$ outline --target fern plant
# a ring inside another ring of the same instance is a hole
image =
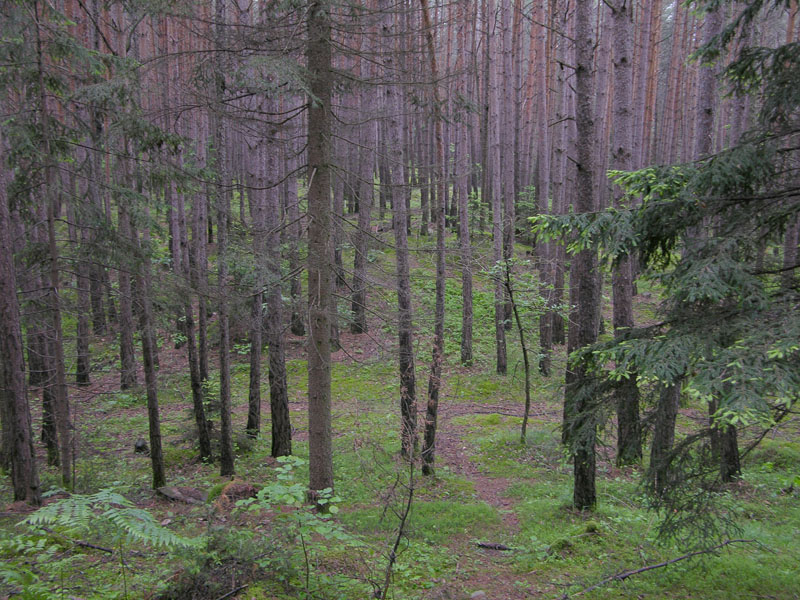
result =
[[[198,547],[200,540],[180,536],[160,525],[148,511],[138,508],[128,499],[111,489],[104,489],[94,494],[82,495],[76,494],[42,507],[20,523],[27,530],[0,543],[0,554],[6,561],[0,571],[0,580],[13,589],[22,591],[23,598],[38,599],[62,597],[55,592],[56,582],[63,579],[63,569],[52,562],[54,553],[73,546],[81,546],[114,552],[119,560],[123,586],[121,597],[128,598],[127,570],[124,556],[126,548],[133,543],[164,550],[173,550]],[[102,597],[111,598],[114,594],[112,590],[105,590]]]
[[[75,494],[67,498],[40,508],[23,522],[33,527],[49,527],[65,535],[74,535],[101,531],[108,532],[108,537],[118,549],[129,543],[141,543],[149,546],[168,550],[195,546],[198,541],[180,536],[160,525],[150,513],[143,509],[137,508],[130,500],[110,489],[104,489],[94,494],[86,495]]]

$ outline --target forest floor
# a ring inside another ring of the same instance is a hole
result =
[[[336,514],[324,519],[295,500],[307,481],[307,463],[281,463],[269,457],[269,404],[264,400],[261,436],[255,442],[243,434],[247,411],[248,362],[244,353],[233,362],[233,386],[237,494],[215,465],[198,461],[184,349],[176,350],[165,332],[160,351],[159,393],[168,485],[208,493],[208,501],[195,505],[169,500],[150,490],[150,460],[133,450],[137,438],[148,439],[144,391],[118,392],[114,340],[95,339],[95,371],[92,386],[71,389],[78,455],[75,476],[76,493],[89,495],[111,487],[156,518],[162,528],[203,542],[186,550],[131,537],[108,522],[116,507],[96,508],[91,526],[37,531],[17,524],[30,510],[11,502],[7,479],[0,493],[0,563],[0,598],[298,599],[361,599],[376,597],[375,589],[388,589],[387,598],[444,600],[549,598],[800,598],[800,422],[795,418],[774,429],[745,460],[743,479],[722,492],[721,501],[740,527],[736,537],[753,542],[733,544],[701,560],[685,561],[584,590],[618,573],[660,563],[684,555],[686,546],[658,539],[659,516],[650,512],[640,486],[641,468],[614,466],[614,422],[602,428],[598,455],[598,507],[589,514],[571,510],[571,469],[559,442],[565,348],[558,347],[551,379],[533,373],[533,399],[525,444],[519,440],[524,398],[522,361],[516,332],[509,332],[509,374],[494,375],[490,288],[476,287],[476,362],[471,368],[458,365],[459,282],[454,265],[448,285],[447,357],[438,421],[435,477],[426,477],[399,456],[399,416],[393,325],[380,315],[391,315],[392,291],[375,292],[369,335],[354,336],[341,329],[342,350],[336,353],[332,377]],[[433,300],[428,254],[420,253],[412,273],[418,305],[417,387],[420,428],[424,420]],[[307,458],[306,367],[303,340],[287,334],[287,367],[295,455]],[[49,506],[67,499],[59,490],[57,469],[47,466],[41,475]],[[684,433],[705,418],[699,406],[684,406],[678,424]],[[651,319],[657,304],[648,290],[637,299],[638,321]],[[238,495],[249,486],[268,490],[253,505]],[[755,427],[742,429],[742,447],[754,436]],[[387,580],[387,566],[395,544],[398,551]],[[386,271],[391,272],[391,256],[380,256]],[[212,377],[206,389],[213,394],[216,380]],[[36,431],[41,421],[36,401]]]

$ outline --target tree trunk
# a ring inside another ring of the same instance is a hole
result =
[[[675,427],[679,404],[681,386],[679,382],[671,385],[666,385],[662,387],[659,400],[656,409],[656,416],[650,458],[649,478],[655,494],[660,496],[670,485],[670,454],[674,443]]]
[[[592,109],[593,89],[592,65],[594,36],[591,30],[592,3],[588,0],[577,0],[575,12],[576,57],[576,85],[577,168],[576,197],[573,205],[576,213],[592,212],[596,205],[593,184],[594,163],[592,154],[595,131]],[[571,360],[566,369],[563,439],[570,446],[574,463],[574,491],[573,504],[578,510],[590,509],[596,504],[595,475],[595,452],[596,426],[585,395],[579,393],[579,388],[588,381],[585,366]],[[597,335],[597,320],[598,288],[595,281],[598,265],[596,252],[590,248],[573,256],[570,273],[570,321],[568,341],[568,354],[595,342]]]
[[[331,105],[333,82],[330,7],[328,0],[313,0],[308,11],[307,61],[310,78],[308,120],[308,176],[309,180],[308,199],[308,302],[310,337],[308,348],[309,456],[310,488],[312,495],[320,490],[333,487],[331,415],[331,382],[330,315],[329,311],[331,290],[329,248],[331,172],[330,174],[332,120]]]
[[[266,159],[264,150],[259,146],[255,148],[248,145],[247,152],[250,157],[247,161],[248,175],[247,181],[252,227],[251,231],[253,248],[254,288],[251,294],[251,311],[249,341],[250,346],[249,355],[249,374],[248,411],[246,430],[247,435],[254,439],[259,435],[261,423],[261,365],[263,341],[262,331],[264,327],[263,292],[267,283],[267,275],[266,238],[268,234],[266,222],[265,179],[264,175],[268,165],[262,164]]]
[[[549,111],[549,86],[547,65],[550,52],[546,27],[541,26],[535,43],[537,61],[531,68],[538,73],[539,95],[537,106],[536,127],[538,142],[536,152],[536,174],[535,185],[537,200],[537,210],[539,214],[546,215],[551,213],[550,181],[551,177],[550,146],[550,129],[548,125]],[[539,316],[539,340],[540,348],[539,371],[544,377],[549,377],[551,370],[551,358],[553,342],[553,324],[555,304],[555,245],[550,242],[539,242],[537,249],[540,277],[544,289],[545,305],[546,310]],[[539,23],[547,23],[547,7],[541,3],[536,14]]]
[[[429,61],[434,100],[435,161],[434,166],[437,185],[437,202],[435,206],[437,239],[436,244],[436,278],[434,330],[434,337],[431,368],[428,389],[428,399],[425,423],[424,441],[422,453],[423,465],[422,470],[425,475],[434,475],[435,441],[438,417],[438,405],[441,380],[444,344],[445,292],[446,275],[445,252],[445,188],[447,184],[445,177],[445,156],[442,127],[441,97],[438,85],[438,68],[431,20],[427,0],[420,0]]]
[[[344,275],[344,268],[342,260],[342,233],[341,220],[344,214],[344,205],[345,183],[343,172],[337,172],[332,175],[333,183],[333,198],[332,217],[331,224],[332,226],[330,234],[333,253],[333,263],[335,275],[335,289],[346,287],[346,283]],[[339,156],[340,161],[344,161],[344,157]]]
[[[281,201],[278,187],[275,181],[271,181],[266,191],[266,202],[263,221],[264,230],[259,234],[265,238],[265,251],[267,283],[265,298],[267,311],[266,328],[266,335],[269,348],[269,376],[271,423],[271,456],[276,457],[290,455],[292,451],[292,441],[288,396],[283,334],[283,306],[281,285],[280,222],[280,209]],[[265,163],[267,174],[265,181],[281,172],[276,161],[277,149],[273,147],[266,147],[267,154],[261,162]]]
[[[201,461],[209,461],[213,458],[208,428],[208,422],[205,414],[204,397],[197,346],[194,318],[191,297],[187,291],[183,306],[184,316],[184,331],[187,339],[186,344],[193,404],[193,411],[198,434]],[[188,226],[183,203],[179,203],[178,208],[180,243],[182,254],[183,276],[186,282],[192,281],[193,277],[192,273],[193,269],[190,262],[190,250],[188,240]]]
[[[119,310],[120,378],[120,389],[125,390],[137,386],[137,379],[134,338],[133,290],[131,272],[133,268],[133,256],[128,256],[128,264],[122,265],[118,272],[119,290]],[[130,249],[132,245],[132,227],[126,199],[122,198],[118,202],[118,227],[124,244]],[[127,161],[122,160],[119,165],[122,180],[128,185],[132,183]],[[122,146],[124,153],[130,152],[126,141]]]
[[[80,260],[77,266],[76,282],[78,301],[78,312],[76,332],[76,366],[75,381],[77,385],[85,386],[90,384],[90,369],[91,359],[90,354],[89,325],[88,310],[90,306],[89,287],[89,274],[90,270],[89,265],[85,260]],[[81,235],[81,244],[85,249],[81,252],[89,252],[87,231],[82,228]]]
[[[60,207],[58,192],[59,183],[55,171],[55,154],[52,148],[50,113],[47,101],[45,80],[43,46],[40,31],[37,25],[36,32],[37,71],[39,90],[38,103],[44,175],[44,203],[46,212],[48,257],[49,263],[48,300],[53,338],[54,363],[53,410],[58,438],[62,484],[68,489],[73,489],[72,473],[74,457],[73,432],[66,381],[61,313],[59,266],[59,255],[55,228],[55,223]],[[38,4],[34,4],[36,14],[38,24]]]
[[[502,74],[502,85],[498,85],[498,110],[502,120],[497,124],[501,133],[498,142],[500,147],[499,168],[495,174],[502,182],[503,215],[502,220],[503,250],[502,257],[504,265],[508,265],[514,253],[516,210],[515,167],[516,157],[514,143],[517,124],[515,116],[516,106],[514,102],[514,85],[515,81],[512,54],[511,0],[500,0],[502,52],[502,59],[500,67]],[[510,331],[513,323],[513,310],[511,301],[507,291],[501,281],[505,297],[503,313],[503,326],[506,331]]]
[[[147,402],[149,431],[150,451],[153,479],[153,490],[166,485],[161,436],[159,409],[157,391],[158,387],[155,362],[156,344],[152,310],[152,290],[149,249],[143,249],[146,255],[142,257],[137,288],[140,293],[139,301],[141,308],[140,330]],[[145,235],[145,244],[149,243],[148,235]]]
[[[460,188],[459,199],[459,243],[461,258],[462,296],[461,360],[461,364],[467,366],[471,365],[473,361],[473,288],[472,265],[473,261],[469,223],[469,210],[468,206],[469,192],[469,170],[470,166],[465,159],[457,168],[462,170],[457,173],[457,184]],[[462,143],[466,145],[468,141],[468,131],[462,127],[461,136]]]
[[[484,42],[487,46],[485,58],[486,62],[485,71],[487,78],[486,84],[489,90],[489,97],[492,119],[486,124],[490,129],[489,134],[491,139],[490,150],[490,162],[488,167],[491,177],[492,234],[493,244],[493,265],[498,271],[503,268],[503,247],[504,243],[503,226],[503,214],[502,175],[500,90],[496,65],[490,47],[491,38],[489,32],[492,28],[487,20]],[[507,354],[505,334],[506,311],[505,300],[505,290],[502,273],[497,272],[493,277],[494,291],[496,358],[496,372],[504,375],[507,371]],[[487,19],[494,19],[494,0],[487,0]]]
[[[357,230],[355,234],[354,252],[352,307],[352,321],[350,331],[354,334],[366,333],[368,329],[366,305],[367,299],[367,269],[370,232],[371,214],[373,203],[373,188],[372,179],[373,175],[372,160],[370,149],[375,147],[374,132],[374,127],[370,125],[360,125],[360,142],[358,168],[358,213]],[[359,103],[361,111],[365,113],[369,110],[375,100],[374,94],[362,89],[359,93]]]
[[[212,114],[216,175],[215,196],[217,220],[218,288],[218,321],[220,336],[219,348],[220,420],[220,476],[232,476],[235,472],[232,432],[231,382],[230,359],[230,325],[228,281],[228,235],[230,204],[229,187],[231,183],[228,167],[228,153],[225,120],[222,114],[225,80],[220,52],[223,47],[223,40],[226,23],[226,0],[217,0],[215,11],[215,86],[216,112]]]
[[[633,7],[630,0],[619,0],[611,7],[613,23],[614,52],[613,67],[613,133],[611,157],[611,169],[626,171],[632,169],[633,134],[632,97],[633,67],[632,63]],[[639,421],[639,394],[636,373],[634,372],[620,382],[615,394],[616,398],[618,424],[617,465],[640,463],[642,456],[641,429]],[[620,338],[634,326],[633,306],[632,265],[630,259],[625,255],[615,265],[612,277],[613,299],[613,323],[615,336]],[[615,203],[619,209],[623,209],[623,191],[615,187]]]
[[[418,447],[417,432],[416,381],[413,340],[413,319],[407,229],[407,213],[402,191],[406,180],[404,173],[405,160],[402,155],[399,115],[403,112],[399,87],[394,83],[395,77],[395,29],[393,16],[389,10],[390,0],[380,0],[379,4],[383,12],[381,27],[382,35],[382,61],[386,83],[382,86],[384,118],[382,130],[383,144],[387,157],[391,157],[391,164],[387,165],[388,179],[382,179],[381,183],[391,201],[393,209],[393,229],[395,239],[398,305],[398,360],[400,380],[401,444],[401,455],[408,460],[413,458]]]
[[[0,397],[2,403],[3,437],[3,452],[10,466],[14,500],[41,505],[41,492],[36,462],[30,411],[26,386],[20,309],[17,294],[16,274],[7,188],[11,178],[6,165],[0,165],[0,385],[3,391]],[[0,133],[0,150],[5,154],[8,149],[4,137]]]
[[[716,101],[715,89],[716,81],[716,68],[712,65],[707,65],[702,67],[698,76],[697,106],[695,132],[696,136],[694,152],[694,159],[703,159],[711,154],[713,147],[713,126]],[[720,462],[720,474],[723,482],[730,482],[742,475],[739,460],[736,427],[731,425],[716,426],[715,416],[721,405],[719,398],[714,398],[709,404],[708,410],[711,421],[711,444],[714,455]],[[703,44],[708,43],[722,28],[722,12],[720,8],[707,13],[703,25]],[[691,232],[687,235],[694,237],[701,234],[700,232]]]
[[[40,388],[42,400],[42,416],[41,439],[47,450],[47,465],[52,466],[59,466],[59,453],[55,414],[55,381],[54,353],[52,346],[54,337],[51,331],[50,319],[47,313],[47,289],[43,264],[35,258],[30,258],[19,266],[18,280],[25,301],[24,326],[26,331],[29,380],[29,386]],[[39,207],[36,224],[12,233],[17,239],[27,235],[31,241],[42,246],[46,244],[46,233],[42,224],[46,220],[44,207]]]
[[[302,288],[300,273],[302,267],[299,254],[299,246],[302,233],[302,225],[299,210],[299,201],[297,191],[297,181],[293,171],[293,164],[284,156],[284,166],[287,177],[284,183],[286,192],[286,213],[289,223],[288,243],[289,265],[291,274],[290,281],[291,312],[290,327],[292,334],[299,336],[305,335],[305,326],[303,318],[302,302],[301,298]]]

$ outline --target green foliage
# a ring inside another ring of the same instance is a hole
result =
[[[125,497],[107,488],[94,494],[86,495],[75,494],[42,507],[19,524],[23,530],[0,540],[0,565],[0,578],[9,588],[20,592],[18,597],[31,600],[47,600],[64,597],[65,590],[74,590],[76,584],[67,573],[76,568],[83,548],[117,554],[124,587],[95,582],[92,586],[93,597],[114,598],[128,598],[126,561],[124,555],[131,545],[171,551],[198,547],[198,541],[178,535],[160,525],[148,511],[138,508]]]
[[[169,549],[192,547],[196,545],[196,541],[178,535],[160,525],[148,511],[138,508],[123,496],[110,489],[104,489],[94,494],[86,495],[73,494],[68,498],[51,503],[39,509],[23,522],[34,529],[46,527],[66,536],[101,535],[103,540],[108,540],[115,546],[120,547],[132,543],[139,543],[156,548]]]
[[[263,487],[254,498],[237,501],[237,511],[244,513],[271,513],[274,532],[285,540],[290,553],[290,559],[295,572],[304,574],[301,580],[290,582],[303,589],[306,594],[315,594],[331,587],[351,587],[355,583],[347,578],[331,577],[318,566],[323,556],[365,552],[366,547],[363,541],[349,533],[342,524],[332,517],[339,512],[340,498],[330,489],[319,490],[314,499],[314,506],[306,505],[307,485],[297,480],[296,469],[305,465],[305,460],[295,456],[277,458],[280,465],[276,470],[276,479]]]
[[[766,251],[781,246],[786,228],[800,217],[800,203],[796,201],[797,146],[787,135],[796,130],[800,101],[795,80],[800,50],[795,43],[774,49],[743,48],[726,72],[735,90],[759,93],[764,104],[759,124],[735,146],[692,164],[652,167],[630,173],[612,172],[612,179],[625,190],[629,208],[608,210],[601,213],[534,218],[534,229],[541,235],[566,240],[570,253],[597,246],[608,263],[634,253],[644,269],[643,277],[661,285],[665,297],[655,325],[634,329],[579,351],[575,356],[593,374],[578,391],[595,412],[587,426],[596,428],[610,411],[616,384],[636,372],[647,404],[658,405],[660,385],[682,385],[684,396],[703,407],[712,401],[720,407],[712,417],[716,426],[769,428],[793,407],[800,388],[800,355],[796,341],[799,335],[797,265],[783,265],[781,254]],[[664,517],[661,532],[694,544],[699,539],[724,535],[735,528],[736,516],[727,507],[728,497],[720,492],[718,460],[708,446],[709,428],[694,432],[678,443],[671,455],[671,485],[651,503]],[[719,55],[738,28],[749,27],[759,7],[772,3],[756,0],[744,4],[733,25],[697,55],[708,61]]]

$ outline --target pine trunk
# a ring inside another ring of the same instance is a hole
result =
[[[0,165],[0,376],[3,434],[3,455],[10,467],[14,499],[36,505],[41,504],[41,492],[37,469],[30,410],[26,386],[20,309],[17,294],[16,270],[14,262],[14,249],[7,189],[12,177],[5,165]],[[0,149],[5,154],[7,150],[4,136],[0,134]]]
[[[592,3],[588,0],[577,0],[575,12],[576,60],[576,104],[577,158],[576,196],[573,205],[576,214],[595,211],[596,203],[593,182],[594,165],[592,152],[595,135],[594,118],[592,109],[593,89],[592,65],[594,36],[591,30]],[[596,504],[595,475],[595,452],[596,430],[594,416],[589,409],[589,399],[578,390],[587,382],[588,375],[583,365],[573,361],[568,363],[565,379],[565,393],[563,437],[571,449],[574,465],[574,489],[573,504],[578,510],[590,509]],[[595,250],[586,249],[573,256],[570,273],[570,321],[568,341],[568,354],[595,342],[597,335],[597,321],[598,287],[595,280],[599,267]]]
[[[308,116],[308,175],[309,179],[308,200],[308,303],[310,338],[308,344],[309,450],[310,489],[313,493],[333,486],[331,415],[331,350],[330,346],[331,316],[329,311],[331,290],[329,249],[331,161],[330,139],[332,131],[332,57],[330,7],[328,0],[313,0],[309,8],[307,53],[308,69],[311,77]]]
[[[611,7],[614,45],[613,72],[613,134],[611,148],[611,169],[626,171],[632,169],[633,137],[633,116],[631,112],[633,76],[632,54],[633,20],[633,7],[630,0],[619,0]],[[642,457],[641,427],[639,420],[639,393],[636,373],[631,371],[626,378],[619,382],[619,386],[615,392],[618,424],[617,465],[639,463]],[[613,300],[613,324],[615,337],[620,338],[634,327],[632,263],[626,255],[620,259],[614,267],[612,278]],[[614,188],[614,202],[618,208],[623,209],[623,190]]]

